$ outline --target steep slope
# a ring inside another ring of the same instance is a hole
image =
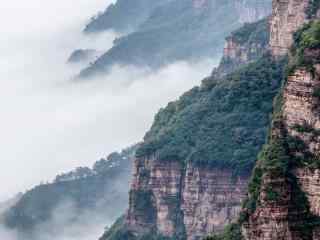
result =
[[[78,49],[71,53],[71,54],[67,61],[69,63],[79,63],[83,62],[87,63],[91,61],[96,59],[101,53],[99,53],[99,51],[92,49]]]
[[[236,70],[240,67],[247,64],[255,61],[261,57],[268,51],[269,45],[269,36],[270,32],[269,25],[269,18],[265,18],[257,22],[251,23],[247,23],[239,29],[235,31],[229,36],[227,38],[225,44],[223,56],[219,66],[213,71],[213,75],[217,77],[221,77]]]
[[[260,160],[258,168],[262,173],[260,186],[257,186],[256,200],[251,196],[250,201],[255,202],[253,209],[248,208],[244,231],[246,239],[320,239],[320,215],[319,208],[320,196],[318,192],[319,172],[319,165],[320,141],[319,137],[320,123],[319,109],[320,103],[318,92],[320,88],[320,22],[315,21],[305,26],[295,36],[294,48],[291,53],[291,67],[281,98],[280,107],[274,120],[271,137]],[[272,215],[266,213],[275,212]]]
[[[282,67],[277,65],[270,57],[266,56],[254,64],[250,64],[243,69],[220,79],[213,76],[204,80],[202,85],[193,89],[181,97],[178,101],[170,103],[167,107],[159,112],[151,129],[146,135],[144,142],[137,152],[134,167],[134,178],[130,192],[129,209],[124,219],[106,233],[102,239],[157,239],[161,237],[173,239],[200,239],[204,236],[214,231],[221,231],[226,224],[234,221],[240,211],[241,203],[246,195],[248,179],[257,154],[264,143],[269,120],[269,115],[272,110],[272,100],[279,88],[282,77]]]
[[[17,203],[4,213],[4,224],[11,229],[17,230],[20,234],[21,239],[37,239],[42,237],[37,234],[47,231],[48,235],[56,235],[55,231],[63,231],[60,220],[67,225],[71,225],[85,217],[91,217],[93,222],[95,218],[105,218],[105,224],[110,221],[111,222],[121,215],[127,207],[128,203],[127,195],[129,190],[129,183],[131,175],[132,160],[136,147],[132,147],[122,151],[121,153],[113,153],[109,155],[107,159],[102,159],[96,162],[92,169],[80,167],[71,172],[58,175],[53,183],[46,184],[42,184],[28,191],[21,197]],[[54,219],[58,215],[59,220]]]
[[[163,66],[174,61],[185,60],[197,60],[208,57],[214,58],[220,55],[224,39],[228,34],[242,25],[244,21],[252,22],[264,17],[271,12],[271,1],[247,0],[207,0],[203,1],[195,0],[174,0],[162,5],[152,12],[149,18],[134,32],[115,41],[114,47],[112,48],[91,65],[80,73],[80,77],[87,77],[108,71],[110,67],[116,64],[155,67]]]
[[[294,34],[285,33],[277,40],[283,44],[281,48],[272,46],[273,53],[276,58],[289,52],[289,66],[284,87],[275,102],[276,106],[268,143],[260,155],[249,185],[249,197],[244,205],[244,209],[239,220],[242,230],[241,236],[239,225],[235,228],[226,230],[226,234],[211,239],[232,240],[242,239],[255,240],[266,240],[289,239],[300,240],[304,239],[313,240],[320,239],[320,214],[319,207],[320,197],[319,193],[320,171],[319,159],[320,147],[320,120],[319,111],[320,101],[319,97],[320,81],[320,24],[319,17],[320,1],[274,1],[274,11],[273,18],[283,19],[290,14],[290,21],[281,23],[278,27],[283,28],[288,24],[295,29],[298,25],[303,26]],[[271,43],[278,37],[279,30],[271,32]],[[231,232],[235,230],[239,233],[237,237]],[[287,8],[294,5],[295,9]]]
[[[105,11],[92,18],[86,26],[84,30],[85,33],[95,33],[108,30],[113,30],[117,32],[124,32],[133,31],[148,18],[152,11],[159,6],[171,0],[154,1],[146,0],[134,0],[136,1],[128,0],[117,0],[115,4],[108,6]]]
[[[0,203],[0,221],[2,220],[1,217],[4,213],[6,211],[16,204],[21,198],[24,195],[21,193],[16,194],[14,197],[13,197],[5,201],[1,202]]]
[[[320,12],[318,10],[319,4],[319,0],[273,0],[273,11],[271,21],[271,33],[270,44],[273,56],[282,56],[286,54],[291,46],[293,42],[293,33],[295,32],[312,18],[320,16]]]

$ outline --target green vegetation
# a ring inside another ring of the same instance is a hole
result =
[[[268,19],[266,18],[254,23],[247,23],[239,29],[231,33],[231,35],[226,40],[236,42],[239,46],[239,52],[241,47],[242,54],[246,53],[246,57],[240,56],[235,57],[237,58],[232,58],[228,56],[224,56],[221,61],[219,67],[214,70],[213,75],[220,77],[227,74],[235,71],[244,66],[242,65],[247,64],[256,61],[260,58],[267,52],[270,35]]]
[[[258,157],[258,161],[253,173],[249,186],[248,193],[249,191],[249,197],[244,203],[243,207],[245,210],[240,217],[240,222],[246,221],[249,215],[253,213],[256,209],[261,189],[262,178],[264,173],[272,172],[272,176],[276,177],[279,176],[285,176],[288,171],[290,158],[288,154],[288,148],[285,139],[277,136],[270,136],[268,144],[266,144],[261,152]],[[271,201],[275,201],[278,197],[278,193],[274,192],[271,187],[267,186],[267,194]],[[274,127],[277,123],[273,122]]]
[[[186,0],[160,1],[140,0],[136,1],[128,0],[121,0],[116,3],[127,2],[126,5],[122,3],[122,10],[125,12],[135,11],[139,2],[144,2],[145,5],[157,5],[159,6],[149,13],[149,17],[144,20],[133,32],[116,40],[114,46],[93,63],[81,72],[79,77],[85,78],[100,73],[108,72],[113,65],[129,65],[158,68],[177,61],[197,61],[208,58],[213,59],[220,57],[226,37],[233,31],[242,26],[234,0],[230,1],[221,0],[213,1],[208,1],[204,8],[194,8],[194,1]],[[248,7],[259,9],[271,9],[271,0],[253,0],[248,3]],[[146,6],[141,6],[142,10],[138,10],[137,17]],[[104,21],[108,25],[114,21]]]
[[[208,237],[203,240],[244,240],[244,239],[241,232],[241,228],[239,224],[229,224],[231,225],[227,226],[222,234],[216,235],[209,237]]]
[[[163,236],[158,234],[153,231],[149,233],[142,236],[136,236],[128,230],[125,224],[125,218],[124,216],[120,218],[112,225],[112,227],[108,229],[107,228],[103,236],[98,240],[178,240],[181,238],[171,237],[173,238]]]
[[[292,127],[292,129],[293,129],[300,133],[310,133],[314,131],[313,127],[308,124],[309,123],[305,123],[302,125],[297,124]]]
[[[313,97],[320,99],[320,87],[318,87],[314,89],[313,93]]]
[[[307,9],[307,15],[309,19],[311,19],[315,17],[317,13],[320,8],[320,0],[309,0],[309,7]]]
[[[116,32],[120,32],[124,33],[135,30],[138,26],[144,22],[154,10],[156,8],[169,1],[167,0],[159,1],[139,0],[132,1],[130,0],[119,0],[113,3],[108,6],[104,12],[100,12],[95,16],[91,18],[89,22],[86,26],[84,30],[85,33],[94,33],[109,30],[113,30]]]
[[[154,222],[156,217],[156,210],[154,206],[152,201],[153,195],[152,191],[143,191],[131,190],[130,195],[130,202],[135,205],[132,206],[135,212],[140,212],[143,216],[146,222]]]
[[[203,81],[202,85],[191,90],[182,96],[178,101],[170,103],[156,115],[154,123],[152,127],[145,137],[145,141],[137,151],[137,157],[145,157],[156,153],[160,160],[168,161],[173,160],[178,160],[182,162],[192,162],[196,164],[204,164],[216,167],[233,169],[235,174],[249,173],[253,167],[257,155],[265,141],[266,136],[272,110],[272,100],[277,93],[281,84],[284,63],[274,62],[268,55],[258,61],[221,79],[209,78]]]
[[[301,190],[296,178],[291,170],[298,166],[308,167],[312,168],[319,164],[318,157],[311,154],[304,142],[298,137],[292,137],[287,133],[286,128],[283,124],[283,119],[282,108],[283,104],[282,93],[276,98],[273,116],[272,126],[268,142],[264,147],[258,158],[257,164],[249,186],[249,197],[244,204],[244,210],[240,217],[240,223],[247,221],[249,216],[253,213],[260,202],[259,201],[259,196],[262,190],[266,193],[266,199],[273,202],[282,201],[282,194],[288,194],[286,193],[277,192],[277,187],[272,182],[267,185],[261,186],[263,176],[269,175],[269,177],[277,179],[283,179],[283,183],[288,185],[290,193],[290,198],[289,211],[297,212],[301,213],[299,223],[292,226],[292,231],[298,231],[303,234],[307,239],[310,235],[314,226],[319,226],[320,222],[318,217],[313,216],[310,212],[309,204],[304,192]],[[291,71],[287,71],[288,76],[295,67],[309,67],[310,70],[314,61],[313,56],[306,56],[306,50],[320,49],[320,27],[319,22],[312,22],[305,26],[295,34],[295,44],[291,51],[290,67]],[[318,132],[306,123],[302,125],[296,125],[291,128],[302,134],[312,134],[318,136]]]
[[[320,21],[311,21],[310,23],[306,24],[299,30],[294,34],[294,44],[291,50],[292,58],[291,56],[290,62],[291,68],[290,66],[289,74],[293,72],[297,67],[305,67],[314,74],[313,64],[320,62],[320,60],[316,57],[310,56],[309,57],[305,50],[311,50],[320,48]]]
[[[304,52],[304,50],[308,48],[309,49],[319,48],[320,46],[320,22],[318,21],[313,21],[308,24],[307,24],[295,34],[295,47],[297,48],[298,52],[298,53],[303,52]]]
[[[107,229],[105,233],[103,235],[99,240],[136,240],[135,236],[131,233],[125,228],[125,216],[122,216],[112,225],[110,229]]]
[[[269,42],[270,34],[268,22],[268,18],[266,18],[259,21],[252,23],[245,23],[245,25],[237,30],[231,33],[231,38],[238,43],[242,45],[259,44],[263,46],[267,46]]]
[[[275,191],[269,186],[266,190],[267,198],[268,201],[277,201],[279,198],[279,193]]]
[[[116,152],[111,154],[107,157],[96,162],[92,168],[80,167],[72,171],[58,175],[52,183],[41,184],[26,192],[17,203],[1,216],[8,227],[26,233],[32,233],[40,224],[49,223],[58,208],[64,205],[69,206],[70,203],[75,211],[70,211],[70,221],[73,222],[81,218],[83,213],[90,213],[93,215],[98,215],[102,213],[110,219],[114,219],[124,212],[127,206],[128,200],[127,194],[129,190],[129,183],[131,176],[132,160],[137,146],[133,146],[118,153]]]

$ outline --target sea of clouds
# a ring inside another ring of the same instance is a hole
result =
[[[146,130],[151,126],[155,113],[170,101],[174,100],[185,91],[200,83],[201,79],[209,74],[215,63],[214,59],[197,63],[177,62],[157,71],[129,66],[115,66],[108,75],[85,81],[75,81],[71,78],[76,75],[83,66],[65,63],[73,50],[80,48],[94,48],[104,52],[111,47],[113,40],[120,34],[109,32],[92,36],[83,36],[81,32],[87,20],[97,12],[103,9],[113,1],[105,0],[31,0],[27,1],[15,0],[4,0],[1,5],[0,26],[1,31],[0,44],[0,139],[1,150],[0,187],[0,201],[4,200],[18,192],[27,190],[41,181],[51,180],[58,173],[72,169],[77,166],[88,165],[111,152],[141,141]],[[13,240],[15,233],[2,229],[0,239]],[[99,231],[88,231],[93,239],[102,232],[101,226],[107,224],[103,222],[95,225]],[[53,221],[65,217],[55,213]],[[58,240],[70,240],[72,237],[62,238]],[[87,235],[84,239],[91,240]]]

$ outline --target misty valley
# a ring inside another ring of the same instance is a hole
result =
[[[320,0],[85,0],[29,1],[3,0],[0,26],[3,33],[0,42],[1,117],[0,134],[2,165],[0,172],[0,239],[7,240],[320,240]]]

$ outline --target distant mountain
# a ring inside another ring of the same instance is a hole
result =
[[[78,49],[73,52],[72,53],[68,59],[68,63],[75,63],[86,62],[93,61],[94,59],[98,57],[99,53],[97,50],[91,49]]]
[[[226,1],[216,0],[172,0],[156,8],[144,22],[140,24],[137,30],[126,36],[120,38],[115,41],[113,47],[80,73],[80,77],[84,78],[92,76],[99,73],[106,73],[114,64],[123,65],[131,65],[156,68],[160,67],[175,61],[187,60],[190,61],[194,60],[198,61],[204,58],[215,58],[220,57],[224,42],[224,38],[234,30],[243,25],[244,22],[251,22],[266,16],[271,12],[271,0],[262,1],[256,0],[248,0],[240,1],[230,0]]]
[[[107,30],[113,30],[117,32],[124,32],[133,31],[142,23],[147,19],[152,11],[157,7],[172,0],[153,1],[147,0],[117,0],[115,4],[111,4],[105,11],[92,18],[86,26],[84,30],[85,33],[95,33]]]
[[[1,202],[0,203],[0,215],[1,215],[6,211],[16,204],[21,198],[24,195],[21,193],[19,193],[17,194],[11,198],[5,201]],[[1,216],[0,219],[1,221]]]
[[[60,226],[61,222],[68,225],[88,217],[93,221],[101,217],[103,222],[105,218],[105,225],[109,222],[113,221],[122,214],[127,207],[128,203],[127,195],[129,190],[129,186],[132,162],[136,146],[124,150],[120,153],[115,152],[111,154],[105,159],[98,160],[91,169],[86,167],[80,167],[70,172],[57,175],[56,179],[52,183],[39,185],[24,194],[20,198],[12,207],[3,214],[4,224],[8,227],[16,230],[20,233],[21,239],[41,239],[41,237],[37,236],[38,232],[43,232],[47,231],[49,235],[54,233],[58,229],[62,232],[61,228],[66,226]],[[54,219],[57,214],[59,217],[59,222]],[[64,219],[60,220],[62,215]]]

